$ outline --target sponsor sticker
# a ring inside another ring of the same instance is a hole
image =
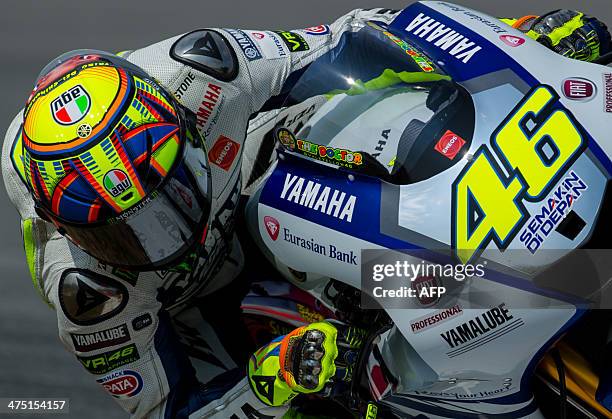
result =
[[[88,93],[81,85],[77,85],[62,94],[51,102],[51,111],[54,119],[58,124],[65,125],[71,125],[83,119],[91,107],[91,99]]]
[[[208,154],[210,162],[228,172],[239,152],[240,144],[227,137],[221,135],[210,150]]]
[[[405,31],[425,40],[425,41],[446,52],[456,59],[466,64],[483,48],[462,34],[454,30],[431,17],[428,16],[423,13],[419,13],[405,28]]]
[[[188,88],[192,85],[196,77],[195,76],[190,70],[179,86],[174,92],[174,94],[177,99],[181,99],[183,95],[187,92]]]
[[[443,135],[435,146],[434,149],[444,156],[451,160],[455,158],[462,148],[466,143],[462,138],[453,132],[448,129],[444,135]]]
[[[132,320],[132,326],[135,331],[139,331],[149,326],[153,323],[153,320],[151,314],[147,313],[137,317]]]
[[[301,154],[336,165],[349,168],[353,168],[355,166],[361,166],[363,163],[363,156],[361,153],[341,148],[336,148],[318,144],[303,140],[296,140],[296,150]]]
[[[328,25],[319,25],[317,26],[309,27],[304,29],[305,32],[310,35],[324,35],[329,34],[330,30]]]
[[[285,58],[289,56],[289,53],[287,48],[283,41],[281,41],[280,37],[273,33],[268,31],[264,32],[248,31],[247,33],[252,37],[253,37],[259,48],[262,52],[265,58],[272,59]]]
[[[123,399],[130,398],[138,394],[142,390],[143,384],[143,379],[138,372],[131,370],[121,370],[113,373],[96,381],[102,385],[108,393],[109,392],[115,398]]]
[[[441,324],[451,319],[459,316],[463,314],[462,307],[458,304],[452,307],[438,310],[433,313],[429,314],[413,320],[410,324],[411,330],[413,333],[417,334]]]
[[[118,197],[129,189],[132,185],[132,184],[128,176],[122,170],[114,169],[106,173],[103,180],[103,184],[106,190],[114,197]]]
[[[117,345],[124,343],[130,340],[130,335],[126,324],[122,324],[122,325],[97,332],[85,334],[70,334],[74,345],[75,350],[82,352],[88,352],[94,350]]]
[[[280,194],[280,198],[310,209],[327,215],[349,223],[351,223],[357,200],[357,197],[336,189],[333,189],[320,183],[287,173],[284,182],[283,188]]]
[[[275,32],[286,45],[290,52],[297,52],[308,51],[310,48],[308,44],[302,36],[296,33],[288,31],[277,31]]]
[[[291,150],[295,150],[296,142],[295,136],[292,132],[285,128],[281,128],[277,130],[277,137],[281,143],[282,144],[286,147]]]
[[[273,217],[269,216],[265,216],[264,219],[264,224],[267,231],[270,237],[273,241],[277,240],[279,234],[280,226],[279,222]]]
[[[540,207],[531,214],[532,216],[525,225],[519,236],[520,242],[534,255],[542,246],[551,233],[555,231],[572,210],[573,205],[580,199],[588,188],[586,183],[575,171],[570,171],[568,174],[540,205]]]
[[[605,95],[604,98],[604,108],[605,112],[610,113],[612,113],[612,74],[604,74]]]
[[[416,64],[425,72],[433,72],[434,70],[433,63],[424,55],[415,48],[403,40],[385,30],[381,27],[371,22],[368,22],[368,25],[380,31],[388,38],[405,52],[409,56],[413,59]]]
[[[594,84],[590,81],[582,78],[573,78],[564,80],[562,88],[564,96],[569,99],[579,101],[587,101],[593,97],[596,92],[596,88]]]
[[[311,237],[302,237],[287,228],[282,228],[282,237],[283,241],[311,252],[351,265],[358,265],[357,259],[358,253],[353,250],[345,250],[333,244],[325,244],[318,241]]]
[[[249,38],[245,32],[241,30],[231,29],[225,29],[236,41],[241,49],[245,57],[250,61],[257,60],[263,58],[261,53],[250,38]]]
[[[525,39],[517,36],[511,35],[501,35],[500,38],[505,44],[511,47],[517,47],[522,45],[526,42]]]
[[[212,113],[217,105],[222,94],[222,88],[219,86],[209,82],[207,88],[201,103],[197,111],[196,116],[196,125],[200,130],[203,129],[208,122]]]
[[[479,315],[440,334],[443,341],[450,349],[446,354],[451,358],[462,355],[500,338],[524,325],[523,319],[515,317],[505,303],[502,303],[497,306],[480,314]]]
[[[86,123],[79,125],[77,129],[77,136],[81,138],[86,138],[91,134],[92,130],[92,129],[91,125],[90,125]]]
[[[97,355],[86,357],[77,356],[77,358],[89,372],[96,375],[105,374],[117,368],[140,359],[138,351],[135,344],[131,344],[121,348]]]

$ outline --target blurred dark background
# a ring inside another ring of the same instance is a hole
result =
[[[53,58],[70,49],[93,48],[115,52],[128,49],[136,49],[165,38],[200,27],[231,27],[257,29],[289,29],[327,23],[354,8],[383,7],[401,9],[412,2],[408,0],[351,0],[255,1],[237,0],[220,2],[213,0],[204,1],[184,0],[165,2],[158,0],[112,0],[83,2],[74,0],[3,0],[0,18],[0,81],[1,85],[0,126],[2,137],[11,120],[22,106],[40,69]],[[57,336],[55,313],[40,300],[30,280],[22,247],[18,216],[8,200],[4,188],[0,187],[0,283],[0,397],[70,397],[71,418],[122,418],[127,417],[100,388],[95,381],[62,346]],[[458,0],[454,2],[501,17],[540,13],[560,8],[575,8],[597,17],[612,25],[612,3],[608,0],[581,1],[577,0],[511,0]]]

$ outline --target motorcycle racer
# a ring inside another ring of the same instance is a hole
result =
[[[231,304],[215,306],[214,301],[228,295],[242,269],[242,250],[234,235],[234,219],[241,187],[240,160],[244,147],[244,135],[251,117],[279,107],[295,75],[316,59],[333,51],[351,33],[371,20],[384,24],[394,20],[394,10],[355,10],[330,25],[285,32],[209,29],[199,30],[116,56],[98,51],[76,51],[60,57],[43,69],[23,112],[15,118],[6,135],[2,160],[6,188],[21,217],[26,256],[34,284],[46,301],[56,309],[61,340],[91,374],[134,417],[230,416],[237,411],[248,416],[281,414],[283,410],[267,407],[283,405],[298,393],[319,391],[334,373],[336,328],[328,322],[297,330],[258,352],[249,363],[249,379],[245,379],[239,340],[220,320],[204,316],[196,321],[206,323],[207,356],[191,356],[209,366],[196,376],[185,347],[180,344],[176,332],[185,334],[183,309],[191,304],[208,313],[214,307],[230,311]],[[548,31],[535,18],[527,33],[554,48],[562,45],[564,55],[591,60],[610,49],[606,27],[579,14],[556,12]],[[286,353],[298,362],[279,363]],[[272,389],[285,393],[275,398]]]

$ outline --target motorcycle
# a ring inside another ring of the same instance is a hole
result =
[[[390,25],[374,21],[342,38],[337,48],[306,67],[292,86],[281,111],[252,120],[249,136],[267,147],[270,165],[249,172],[246,216],[255,244],[286,281],[256,283],[242,305],[253,339],[262,343],[297,326],[324,319],[336,319],[366,330],[358,358],[350,361],[351,373],[344,392],[335,398],[349,414],[369,417],[477,418],[612,417],[607,365],[609,320],[608,309],[610,226],[607,215],[611,205],[612,148],[606,126],[612,118],[612,73],[607,55],[597,63],[576,62],[558,55],[492,17],[448,2],[430,1],[409,5]],[[387,266],[401,259],[415,265],[454,266],[453,274],[416,275],[398,286],[399,276],[375,280],[376,265]],[[457,267],[471,265],[482,269],[457,280]]]

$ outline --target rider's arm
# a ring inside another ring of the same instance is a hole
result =
[[[82,366],[87,374],[115,399],[122,408],[136,418],[183,418],[189,415],[226,418],[235,414],[242,417],[255,411],[272,418],[283,413],[284,409],[273,409],[260,402],[251,392],[243,370],[238,368],[230,369],[204,385],[198,382],[188,357],[174,330],[171,318],[157,298],[162,279],[154,272],[130,273],[101,265],[58,233],[53,225],[37,216],[33,202],[19,172],[20,153],[18,139],[21,122],[21,113],[14,120],[7,132],[2,152],[2,174],[9,196],[20,214],[27,263],[35,286],[43,298],[56,312],[60,341]]]

